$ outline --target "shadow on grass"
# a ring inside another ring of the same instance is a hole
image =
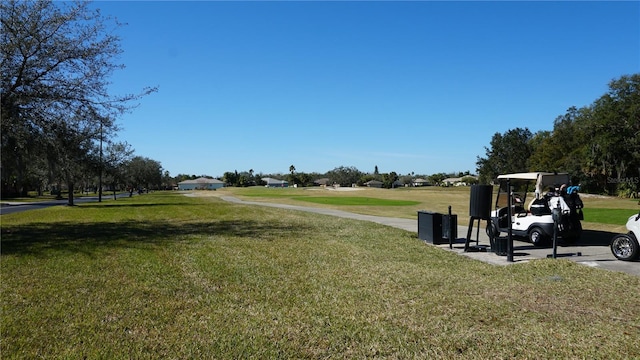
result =
[[[229,236],[247,238],[264,241],[269,241],[288,233],[297,233],[308,230],[298,224],[294,227],[283,223],[260,222],[249,220],[227,220],[223,221],[184,223],[152,222],[145,222],[133,221],[113,223],[92,223],[88,224],[68,223],[38,223],[25,226],[15,226],[3,228],[0,242],[2,255],[20,254],[43,255],[50,251],[62,251],[86,253],[104,248],[136,246],[142,244],[159,244],[183,241],[190,236]]]
[[[199,206],[189,202],[179,203],[179,202],[167,204],[159,203],[129,203],[119,202],[121,203],[93,204],[82,204],[78,206],[89,209],[90,208],[98,208],[96,209],[105,208],[116,208],[120,207],[125,208],[146,207],[171,206],[191,206],[189,207]]]

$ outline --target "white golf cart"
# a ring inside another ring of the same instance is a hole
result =
[[[640,258],[640,245],[638,241],[640,238],[640,212],[636,215],[630,216],[626,224],[628,232],[627,234],[619,234],[614,237],[611,242],[610,247],[613,254],[617,259],[627,261],[633,261]]]
[[[498,175],[499,187],[494,209],[491,213],[491,220],[487,226],[487,234],[492,241],[503,232],[508,232],[509,228],[508,214],[509,194],[509,185],[511,189],[511,213],[512,235],[516,237],[525,238],[536,246],[548,245],[554,234],[554,227],[553,210],[557,208],[558,220],[557,238],[564,243],[570,243],[576,241],[580,236],[582,229],[580,221],[583,217],[582,209],[583,205],[579,197],[577,186],[567,186],[570,182],[569,174],[563,173],[532,172]],[[533,191],[533,199],[528,200],[527,195]]]

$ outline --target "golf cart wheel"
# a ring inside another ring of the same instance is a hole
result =
[[[529,235],[529,239],[532,244],[536,246],[541,246],[545,245],[546,241],[547,241],[546,236],[542,229],[538,227],[535,227],[530,230]]]
[[[638,243],[637,239],[628,234],[619,234],[612,239],[610,248],[613,254],[617,259],[625,261],[632,261],[638,258],[640,254],[640,247]]]

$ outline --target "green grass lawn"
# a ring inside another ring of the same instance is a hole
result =
[[[638,214],[638,210],[626,209],[608,209],[590,208],[585,211],[585,221],[606,224],[625,225],[628,219],[631,215]]]
[[[418,240],[416,234],[376,224],[307,213],[227,203],[215,197],[190,198],[176,193],[157,193],[97,203],[57,207],[1,216],[1,358],[207,358],[226,359],[249,358],[418,358],[627,359],[640,357],[640,279],[626,274],[590,268],[562,259],[548,259],[506,266],[494,266],[444,251]]]

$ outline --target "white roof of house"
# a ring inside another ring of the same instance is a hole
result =
[[[264,178],[260,179],[264,181],[268,184],[288,184],[288,182],[284,180],[282,180],[271,178],[266,177]]]
[[[478,177],[474,175],[464,175],[466,176],[451,178],[447,178],[441,181],[446,182],[453,183],[457,182],[461,182],[463,178],[467,177],[471,177],[477,179]]]
[[[223,184],[225,183],[219,180],[202,177],[196,179],[192,180],[187,180],[177,183],[180,184]]]

